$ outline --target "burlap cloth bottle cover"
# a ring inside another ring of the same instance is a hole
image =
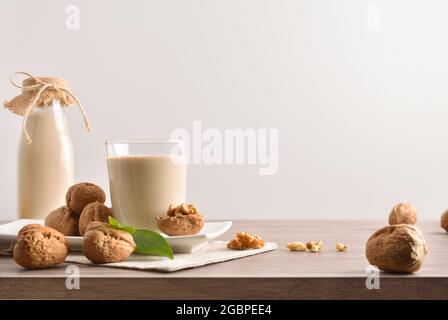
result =
[[[76,96],[68,86],[67,82],[63,79],[54,77],[40,77],[34,76],[26,72],[16,72],[11,75],[10,80],[11,84],[16,87],[22,89],[22,93],[11,100],[4,102],[4,107],[16,114],[23,116],[22,128],[27,142],[32,144],[32,140],[26,129],[27,120],[31,110],[35,107],[42,107],[49,104],[54,100],[60,101],[61,106],[65,107],[77,104],[83,116],[85,125],[88,131],[91,131],[91,127],[84,109]],[[16,84],[13,80],[14,75],[24,75],[28,77],[23,80],[22,85]]]

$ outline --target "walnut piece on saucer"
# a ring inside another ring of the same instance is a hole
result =
[[[171,205],[167,212],[167,217],[157,217],[156,219],[159,229],[164,233],[170,236],[193,235],[198,233],[203,228],[204,224],[204,217],[197,209],[193,204],[182,203],[181,205],[175,206]]]
[[[168,210],[167,212],[167,216],[171,217],[176,216],[186,215],[195,214],[199,213],[197,209],[193,204],[189,203],[183,203],[181,204],[176,206],[174,205],[170,205]]]
[[[236,250],[255,249],[259,249],[263,247],[264,247],[265,243],[263,239],[259,236],[255,234],[251,234],[246,232],[238,232],[235,237],[235,238],[231,240],[227,243],[227,247],[230,249]]]

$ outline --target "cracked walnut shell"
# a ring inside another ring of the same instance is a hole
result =
[[[238,250],[253,249],[259,249],[263,247],[264,247],[265,243],[263,239],[259,236],[255,234],[251,234],[246,232],[238,232],[235,237],[235,238],[231,240],[227,243],[227,247],[230,249]]]
[[[199,212],[193,204],[185,204],[185,203],[178,206],[170,206],[167,212],[167,217],[156,217],[156,219],[159,229],[164,233],[170,236],[193,235],[198,233],[203,228],[205,221],[204,217]]]
[[[415,208],[412,204],[406,203],[397,203],[392,209],[390,213],[388,221],[390,225],[403,224],[408,224],[412,225],[416,223],[417,221],[417,213]]]
[[[109,216],[113,216],[112,214],[112,210],[100,202],[96,201],[87,205],[83,210],[79,218],[79,233],[84,236],[87,226],[94,221],[109,222]]]
[[[97,201],[101,203],[104,203],[106,199],[106,195],[102,188],[92,183],[85,182],[76,184],[70,187],[66,195],[66,203],[69,208],[77,214],[81,214],[84,208],[89,204]]]
[[[55,229],[37,224],[31,224],[24,227],[19,231],[13,253],[13,258],[16,263],[27,269],[39,269],[52,267],[64,262],[64,261],[70,250],[70,246],[64,235]]]
[[[159,229],[164,233],[170,236],[193,235],[198,233],[203,228],[204,224],[204,217],[200,213],[192,215],[183,215],[163,218],[158,216],[156,219]]]
[[[92,225],[96,223],[95,227],[89,225],[88,232],[84,234],[83,251],[84,255],[91,261],[97,264],[119,262],[125,260],[134,252],[136,245],[131,234],[125,231],[112,228],[110,225],[106,224],[101,225],[100,222],[93,222]]]
[[[375,232],[368,240],[366,246],[366,257],[370,264],[376,266],[381,270],[388,272],[403,273],[412,273],[418,271],[421,267],[428,251],[427,246],[422,233],[416,226],[405,224],[398,224],[384,227]]]
[[[48,215],[45,220],[45,225],[54,229],[62,233],[67,236],[78,236],[79,234],[78,228],[79,220],[79,215],[73,212],[65,206],[63,206],[51,212]]]

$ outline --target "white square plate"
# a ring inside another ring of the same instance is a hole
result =
[[[211,240],[220,236],[230,229],[232,222],[230,221],[225,221],[221,222],[206,222],[202,230],[197,235],[181,236],[169,236],[162,234],[167,240],[175,253],[192,253],[198,250]],[[44,225],[44,220],[21,219],[6,224],[0,225],[0,243],[13,243],[16,239],[18,231],[27,224],[39,224]],[[66,237],[70,244],[73,251],[82,251],[83,237],[77,236],[68,236]]]

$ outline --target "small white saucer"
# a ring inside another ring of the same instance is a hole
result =
[[[201,248],[211,240],[220,236],[230,229],[232,222],[230,221],[225,221],[221,222],[206,222],[202,230],[197,235],[179,236],[169,236],[162,234],[167,240],[171,246],[174,253],[191,253],[195,252]],[[39,224],[44,225],[44,220],[21,219],[6,224],[0,225],[0,243],[13,243],[16,239],[18,231],[27,224]],[[68,236],[66,237],[70,244],[73,251],[82,251],[83,237],[77,236]]]

